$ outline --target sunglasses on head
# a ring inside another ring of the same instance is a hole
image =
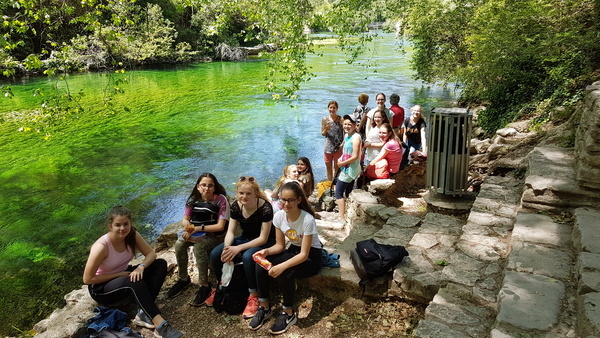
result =
[[[256,179],[252,176],[240,176],[239,179],[239,181],[243,181],[248,180],[250,182],[254,182],[255,180]]]

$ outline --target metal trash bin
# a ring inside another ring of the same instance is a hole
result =
[[[467,193],[468,185],[469,150],[470,146],[472,123],[472,114],[467,108],[434,108],[430,115],[430,121],[427,156],[427,186],[439,194],[458,196]]]

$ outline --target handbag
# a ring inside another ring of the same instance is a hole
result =
[[[385,159],[381,159],[373,165],[371,165],[367,166],[366,172],[367,176],[371,179],[385,179],[389,178],[390,175],[388,161]]]

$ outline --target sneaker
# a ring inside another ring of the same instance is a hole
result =
[[[189,285],[191,284],[191,280],[189,279],[186,280],[180,279],[171,287],[167,293],[167,297],[169,298],[173,297],[177,295],[184,289]]]
[[[247,300],[247,304],[243,312],[242,316],[244,319],[248,319],[254,317],[259,307],[259,301],[257,296],[250,295]]]
[[[271,317],[272,317],[273,313],[274,312],[270,309],[272,308],[266,309],[262,306],[259,306],[259,307],[255,315],[252,319],[249,324],[249,328],[252,330],[258,330],[263,325],[265,321]]]
[[[136,315],[136,316],[133,321],[133,324],[140,326],[145,327],[149,329],[153,329],[156,327],[153,323],[151,318],[144,312],[140,310]]]
[[[173,328],[169,323],[165,322],[164,323],[157,328],[156,328],[154,332],[154,336],[158,338],[178,338],[183,336],[183,333]]]
[[[211,292],[211,288],[210,284],[207,286],[200,286],[199,290],[197,291],[194,300],[189,304],[192,306],[198,307],[204,304],[206,300]]]
[[[204,303],[208,306],[211,307],[213,306],[215,296],[216,292],[216,289],[212,289],[209,296],[206,299]]]
[[[269,333],[277,335],[277,334],[281,334],[285,332],[293,325],[297,322],[297,317],[294,311],[291,315],[289,315],[283,311],[276,320],[272,327],[269,329]]]

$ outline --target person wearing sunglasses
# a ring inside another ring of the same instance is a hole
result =
[[[233,264],[234,260],[238,263],[241,257],[250,295],[249,295],[246,307],[241,316],[246,319],[254,317],[259,307],[255,265],[252,255],[265,247],[269,247],[275,244],[275,231],[272,224],[273,212],[271,204],[253,176],[241,176],[236,185],[236,195],[237,199],[231,206],[231,220],[223,243],[215,247],[210,254],[211,264],[215,273],[218,283],[220,283],[224,264]],[[205,302],[207,306],[212,306],[214,301],[215,289]],[[239,225],[242,232],[240,236],[234,236]]]
[[[198,270],[198,280],[200,287],[190,305],[195,306],[202,306],[212,290],[208,275],[209,265],[209,254],[212,249],[223,242],[230,216],[230,207],[226,197],[226,190],[212,173],[203,173],[198,179],[186,203],[182,222],[183,230],[180,237],[175,244],[175,253],[178,266],[179,279],[167,293],[167,297],[173,297],[177,295],[192,282],[188,273],[188,248],[192,245]]]
[[[259,330],[264,324],[275,312],[270,303],[270,283],[272,279],[278,280],[283,296],[283,309],[269,330],[270,334],[281,334],[290,329],[297,321],[297,314],[294,307],[296,287],[295,278],[305,278],[316,275],[321,269],[321,262],[322,246],[319,240],[314,211],[310,205],[300,185],[295,182],[289,182],[283,185],[281,192],[281,201],[284,209],[274,215],[273,223],[276,235],[276,244],[261,250],[254,254],[264,258],[273,264],[269,270],[264,269],[261,265],[256,264],[256,273],[260,307],[248,325],[251,330]],[[286,238],[291,243],[286,250]]]

